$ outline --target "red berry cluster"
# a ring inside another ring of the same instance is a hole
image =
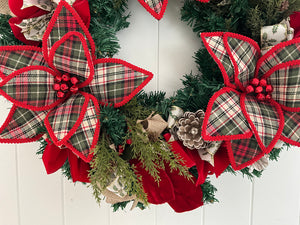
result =
[[[63,74],[62,76],[58,75],[55,78],[55,83],[53,84],[53,88],[56,92],[57,90],[57,97],[59,98],[63,98],[69,91],[73,93],[77,93],[78,89],[78,86],[77,86],[79,82],[78,78],[74,77],[70,77],[70,75],[68,74]]]
[[[247,94],[254,93],[256,94],[256,98],[260,101],[269,100],[272,98],[271,93],[273,92],[273,88],[272,85],[266,83],[268,82],[264,79],[259,80],[258,78],[255,78],[250,81],[250,85],[247,86],[246,89]]]

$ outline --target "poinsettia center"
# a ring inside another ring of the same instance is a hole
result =
[[[77,93],[78,91],[78,84],[79,82],[78,78],[74,77],[74,76],[72,77],[67,73],[62,75],[57,75],[55,78],[55,83],[53,84],[53,88],[56,92],[57,90],[57,97],[59,98],[63,98],[66,94],[70,92],[73,94]]]
[[[255,94],[256,98],[260,101],[267,101],[271,99],[272,97],[271,95],[273,91],[273,86],[267,83],[268,82],[264,79],[259,79],[255,78],[251,80],[249,85],[246,88],[247,95],[248,94]]]

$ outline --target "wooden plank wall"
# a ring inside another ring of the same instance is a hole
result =
[[[300,225],[300,149],[294,147],[283,153],[278,163],[272,163],[262,177],[251,182],[246,178],[225,174],[218,179],[212,178],[212,181],[218,189],[217,197],[221,202],[206,206],[188,213],[176,214],[167,205],[153,206],[144,211],[127,209],[121,212],[113,213],[111,208],[104,203],[100,207],[95,203],[90,189],[81,184],[73,184],[63,178],[59,172],[52,175],[46,175],[41,159],[35,153],[38,148],[38,143],[16,145],[0,144],[1,155],[0,162],[0,225],[83,225],[90,224],[113,225],[121,224],[126,225],[138,224],[149,225],[180,225],[184,224],[219,225]],[[147,91],[154,90],[164,90],[170,95],[177,89],[181,87],[180,79],[183,74],[197,71],[192,56],[201,46],[200,40],[185,23],[180,21],[180,9],[183,2],[176,0],[170,0],[165,16],[161,21],[157,21],[141,7],[137,0],[129,0],[129,8],[131,12],[130,27],[118,33],[122,49],[117,57],[153,72],[156,76],[146,88]],[[1,99],[0,120],[4,121],[8,112],[10,105],[6,100]]]

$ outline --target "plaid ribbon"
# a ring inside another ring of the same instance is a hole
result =
[[[251,96],[246,96],[245,99],[245,106],[248,116],[249,114],[250,119],[253,123],[264,146],[268,146],[274,138],[278,131],[280,121],[279,116],[276,109],[273,105],[268,102],[262,102],[258,101],[255,97]]]
[[[228,92],[222,94],[218,96],[214,102],[212,109],[210,113],[206,129],[205,130],[207,135],[212,136],[222,136],[233,135],[244,134],[250,131],[248,123],[245,118],[242,112],[240,105],[239,95],[232,91]]]
[[[205,37],[205,39],[209,47],[212,51],[215,56],[219,59],[223,66],[226,72],[227,73],[222,75],[228,76],[230,83],[234,84],[234,67],[230,59],[229,55],[226,50],[224,44],[223,37],[221,36],[211,36],[209,37]]]
[[[300,118],[300,112],[290,112],[286,111],[285,113],[284,111],[285,125],[282,134],[285,137],[296,142],[300,142],[300,128],[299,124]]]
[[[238,72],[239,70],[238,77],[239,81],[241,82],[244,87],[246,87],[249,82],[254,76],[257,61],[259,56],[259,52],[249,43],[245,41],[230,37],[228,37],[228,44],[234,59],[238,67]]]
[[[163,4],[163,0],[144,0],[144,1],[155,13],[159,14],[161,11]]]
[[[46,116],[46,112],[45,111],[41,111],[37,112],[29,110],[22,108],[18,108],[15,106],[11,109],[15,111],[14,112],[9,120],[10,120],[3,131],[1,132],[0,137],[0,142],[2,138],[3,139],[9,139],[13,141],[22,139],[25,141],[29,139],[31,139],[37,136],[40,131],[41,127],[43,127],[43,122]]]
[[[257,157],[260,155],[263,155],[263,152],[259,146],[254,136],[250,137],[252,138],[247,139],[235,140],[231,140],[230,142],[231,148],[236,166],[240,166]]]

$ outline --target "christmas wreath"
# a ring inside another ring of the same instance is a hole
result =
[[[48,174],[61,169],[69,180],[91,184],[98,203],[103,198],[117,210],[132,202],[132,208],[137,206],[143,209],[148,204],[159,204],[168,203],[177,213],[192,210],[204,204],[216,202],[215,189],[208,178],[213,175],[217,177],[226,172],[239,172],[250,177],[260,176],[270,160],[277,160],[284,145],[300,145],[300,99],[296,96],[300,95],[300,11],[300,2],[296,0],[270,0],[266,1],[244,0],[217,0],[207,1],[185,0],[182,10],[182,20],[187,22],[200,37],[204,45],[194,56],[201,75],[184,75],[183,86],[173,97],[166,98],[164,92],[139,92],[153,77],[152,73],[120,59],[111,58],[119,49],[116,32],[128,26],[126,10],[127,0],[65,0],[59,1],[9,0],[11,11],[15,16],[0,15],[0,28],[0,94],[14,104],[0,130],[0,143],[21,143],[39,141],[42,147],[38,150]],[[139,1],[156,19],[161,19],[168,1]]]

